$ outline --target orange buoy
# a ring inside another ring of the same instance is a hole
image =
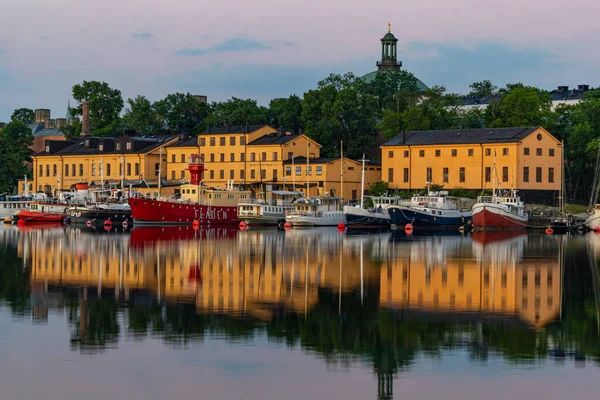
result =
[[[247,223],[245,221],[241,221],[239,224],[240,231],[241,230],[246,230],[247,226]]]
[[[546,234],[553,234],[554,231],[553,230],[551,227],[548,227],[545,231]]]

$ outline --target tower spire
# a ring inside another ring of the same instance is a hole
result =
[[[388,23],[388,33],[391,33],[391,23]]]

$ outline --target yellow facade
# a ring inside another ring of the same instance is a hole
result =
[[[106,181],[137,180],[156,180],[160,169],[162,178],[167,178],[167,160],[165,147],[178,139],[172,139],[155,148],[151,151],[144,153],[67,154],[69,155],[39,154],[33,156],[33,191],[55,194],[60,191],[68,191],[75,183],[86,183]]]
[[[273,133],[275,129],[267,126],[246,134],[240,133],[200,134],[197,145],[185,146],[174,145],[167,147],[167,179],[180,179],[189,180],[189,172],[185,170],[188,157],[194,154],[204,155],[206,169],[203,176],[203,182],[210,187],[225,187],[227,181],[232,181],[236,184],[254,184],[258,183],[278,185],[288,190],[296,189],[306,190],[307,180],[306,156],[315,161],[310,161],[308,167],[311,172],[309,196],[334,194],[340,196],[340,160],[320,160],[320,150],[322,146],[305,135],[299,135],[281,143],[251,143],[258,139]],[[343,196],[346,200],[359,198],[361,186],[361,164],[353,160],[344,159],[344,191]],[[381,181],[381,165],[367,165],[365,173],[365,189],[373,183]],[[293,157],[303,160],[297,165],[290,162]],[[240,145],[244,136],[246,145]]]
[[[342,159],[321,159],[309,160],[308,165],[305,158],[300,160],[302,162],[291,164],[288,160],[285,165],[285,184],[287,189],[295,188],[305,190],[309,184],[308,196],[314,196],[316,195],[327,196],[334,194],[342,197],[346,200],[356,200],[360,198],[362,175],[362,163],[345,157],[342,164]],[[364,188],[368,189],[371,184],[381,181],[381,165],[376,165],[366,164],[365,169]],[[343,195],[342,192],[342,173],[343,175]]]
[[[402,145],[382,146],[382,157],[383,179],[390,183],[390,187],[402,189],[424,189],[427,183],[443,185],[445,189],[459,188],[472,189],[492,189],[495,183],[505,189],[514,188],[520,190],[560,190],[561,180],[561,168],[562,144],[543,128],[538,128],[523,139],[515,142],[503,143],[425,145],[413,146]]]

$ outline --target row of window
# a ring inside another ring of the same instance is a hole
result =
[[[535,174],[536,172],[536,182],[541,183],[543,180],[543,167],[536,167]],[[449,168],[444,167],[442,171],[442,183],[449,183]],[[459,167],[459,182],[466,182],[466,167]],[[509,167],[502,167],[502,182],[509,182]],[[492,182],[492,171],[491,167],[485,167],[485,182]],[[550,167],[548,170],[547,179],[549,183],[554,183],[555,175],[554,168]],[[523,172],[523,182],[530,182],[529,171],[529,167],[524,167]],[[405,183],[409,182],[409,168],[403,168],[403,182]],[[432,182],[432,168],[428,167],[426,170],[426,182]],[[394,168],[388,168],[388,182],[394,182]]]
[[[237,140],[235,136],[230,136],[229,139],[229,145],[231,146],[235,146]],[[209,140],[209,145],[212,146],[216,146],[216,137],[210,137]],[[219,140],[219,145],[221,146],[225,146],[226,144],[226,137],[220,137]],[[246,145],[246,137],[242,135],[239,139],[239,144],[242,145]],[[200,138],[200,146],[206,146],[206,138]]]
[[[64,164],[64,176],[67,177],[84,176],[84,164]],[[104,164],[104,171],[100,171],[101,166],[94,163],[91,167],[90,175],[94,176],[103,174],[105,176],[111,176],[112,172],[111,163]],[[57,176],[58,172],[58,167],[55,163],[54,165],[39,165],[39,177],[43,177],[45,172],[45,176],[50,176],[51,170],[52,167],[52,176]],[[133,163],[126,163],[126,175],[131,176],[131,175],[140,176],[140,167],[139,163],[131,164]],[[119,162],[119,176],[124,175],[123,164]],[[159,166],[158,167],[158,162],[155,166],[155,175],[157,175]],[[131,168],[133,164],[134,169]]]
[[[536,156],[543,156],[543,148],[536,148]],[[451,157],[457,157],[458,153],[458,149],[451,149]],[[502,155],[505,156],[509,155],[509,148],[502,148]],[[485,148],[485,156],[491,156],[492,152],[490,148]],[[441,157],[442,151],[443,150],[437,149],[435,151],[435,157]],[[409,150],[404,150],[403,153],[404,158],[408,158],[410,154]],[[469,156],[474,156],[474,149],[468,149],[467,154]],[[549,156],[554,157],[555,153],[555,149],[549,149]],[[530,149],[526,147],[524,149],[524,155],[530,155]],[[419,157],[425,157],[425,150],[419,150]],[[394,158],[394,151],[388,151],[388,158]]]

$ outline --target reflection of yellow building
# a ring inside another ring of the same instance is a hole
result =
[[[380,302],[382,306],[412,310],[439,313],[451,312],[455,313],[466,312],[483,313],[492,316],[509,316],[516,315],[526,323],[536,326],[542,326],[557,316],[560,309],[561,294],[560,279],[561,268],[558,250],[555,250],[553,257],[540,258],[536,257],[523,257],[513,250],[528,237],[524,235],[514,239],[488,246],[478,254],[475,248],[475,255],[458,252],[444,259],[433,259],[434,252],[424,250],[426,243],[411,243],[411,248],[405,257],[389,260],[383,268],[380,278]],[[474,241],[474,247],[479,245]]]
[[[361,242],[343,242],[343,238],[336,230],[324,236],[285,235],[280,232],[246,231],[232,237],[215,237],[210,234],[204,240],[157,241],[141,247],[131,246],[128,236],[81,235],[76,238],[61,229],[52,234],[35,236],[31,254],[32,284],[37,285],[87,288],[101,293],[108,289],[127,298],[130,291],[137,289],[151,292],[162,300],[195,303],[199,313],[214,313],[250,314],[260,318],[271,318],[273,308],[279,307],[305,313],[317,304],[319,288],[326,288],[337,293],[343,293],[356,289],[361,283]],[[366,250],[363,254],[363,285],[377,281],[378,269],[368,262]],[[343,246],[345,254],[342,265],[338,251]],[[308,245],[314,247],[316,251],[307,252]],[[91,256],[89,250],[93,245],[95,251]],[[317,241],[328,245],[317,247]]]

